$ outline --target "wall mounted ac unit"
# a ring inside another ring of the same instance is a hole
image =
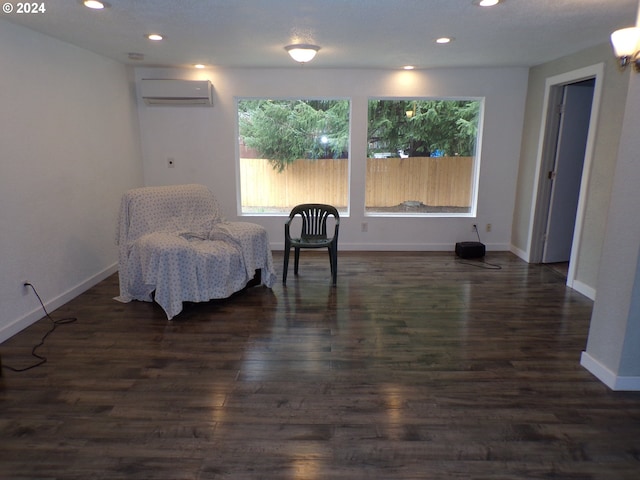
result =
[[[198,81],[194,80],[160,79],[142,79],[140,85],[141,96],[147,105],[191,105],[210,106],[213,104],[212,99],[212,86],[209,80]]]

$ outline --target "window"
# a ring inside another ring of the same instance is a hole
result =
[[[333,205],[342,213],[348,212],[349,184],[349,123],[350,101],[337,99],[301,99],[285,100],[263,99],[239,99],[237,103],[239,143],[241,214],[288,214],[293,206],[303,203],[325,203]]]
[[[479,135],[482,113],[482,102],[478,100],[409,99],[397,100],[373,99],[368,103],[368,145],[365,204],[367,215],[408,216],[412,215],[463,216],[474,216],[476,211],[477,186],[479,166],[478,151]]]

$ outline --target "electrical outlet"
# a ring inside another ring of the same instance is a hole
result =
[[[21,282],[21,289],[22,295],[28,295],[30,290],[30,282],[26,281]]]
[[[361,232],[368,232],[368,224],[367,222],[363,222],[361,225]]]
[[[475,233],[477,230],[477,224],[473,224],[471,229],[472,233]]]
[[[168,157],[167,160],[167,167],[170,168],[174,168],[175,166],[175,158],[171,157]]]
[[[486,232],[491,232],[492,228],[492,224],[491,223],[487,223],[486,226]]]

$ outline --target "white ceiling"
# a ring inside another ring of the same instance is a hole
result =
[[[502,4],[491,8],[479,8],[469,0],[110,0],[111,7],[102,11],[94,11],[82,6],[80,0],[42,0],[46,13],[2,14],[0,18],[22,25],[125,63],[148,66],[186,66],[196,63],[226,67],[300,67],[289,58],[283,46],[299,42],[320,44],[321,49],[315,60],[303,68],[397,68],[410,63],[419,68],[467,66],[533,66],[609,41],[609,34],[615,29],[635,24],[639,0],[504,0]],[[150,42],[144,34],[158,31],[167,37],[161,42]],[[451,36],[456,39],[449,45],[435,45],[434,40],[441,36]],[[144,61],[130,61],[129,52],[144,53]]]

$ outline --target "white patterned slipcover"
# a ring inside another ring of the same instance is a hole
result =
[[[244,222],[227,222],[221,217],[215,197],[204,185],[185,185],[136,188],[125,193],[121,202],[116,241],[119,247],[119,270],[120,294],[116,299],[123,302],[134,300],[155,301],[163,308],[169,319],[180,313],[184,301],[198,302],[227,297],[245,287],[257,269],[261,269],[261,283],[270,288],[276,279],[267,233],[261,225]]]

